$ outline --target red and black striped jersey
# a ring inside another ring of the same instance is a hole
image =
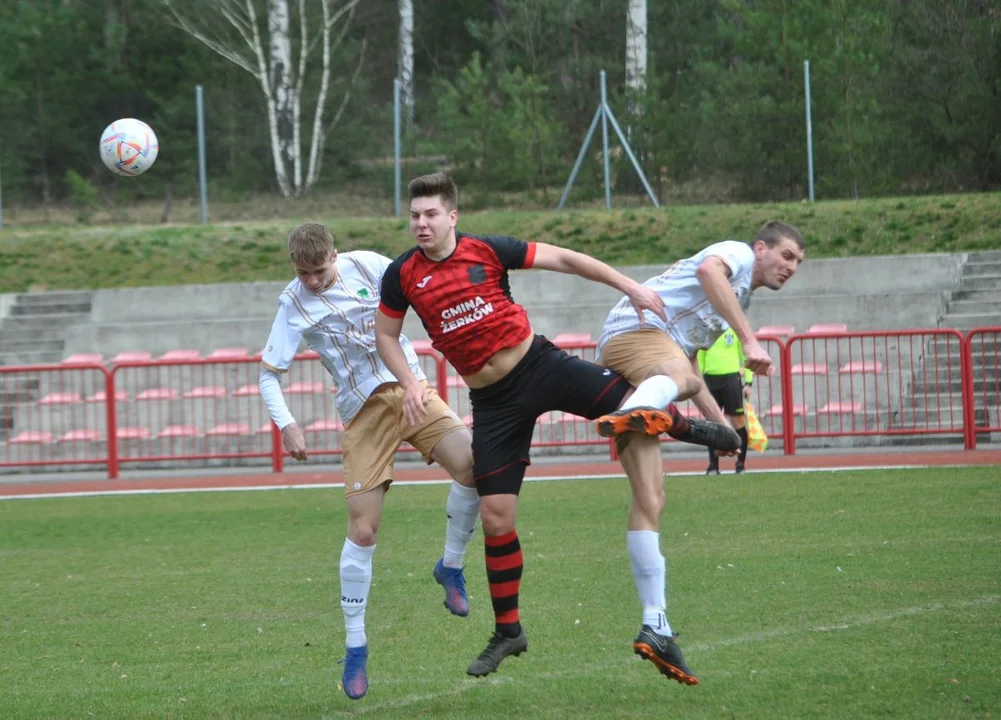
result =
[[[403,319],[409,306],[413,307],[423,324],[433,345],[455,368],[460,375],[468,376],[477,373],[496,352],[517,345],[530,335],[531,330],[526,311],[511,298],[508,269],[526,269],[533,266],[536,244],[504,236],[480,237],[456,232],[456,248],[450,256],[440,261],[429,260],[419,247],[412,248],[396,259],[386,270],[382,280],[380,310],[392,318]]]

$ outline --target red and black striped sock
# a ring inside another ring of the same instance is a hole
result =
[[[494,612],[497,632],[506,637],[516,637],[520,631],[520,624],[518,604],[520,584],[523,568],[523,556],[516,530],[499,536],[485,537],[485,554],[488,583]]]

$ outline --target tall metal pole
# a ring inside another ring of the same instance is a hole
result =
[[[401,81],[397,77],[393,82],[393,106],[394,124],[393,128],[394,150],[394,216],[399,217],[401,213],[401,92]]]
[[[203,93],[203,88],[200,84],[196,86],[197,139],[198,147],[199,190],[200,198],[201,221],[202,225],[208,222],[206,169],[205,146]]]
[[[602,145],[603,167],[605,198],[606,209],[611,209],[610,175],[609,160],[608,131],[608,125],[606,108],[607,106],[606,71],[601,70],[600,75],[601,110],[602,124]]]
[[[805,107],[806,117],[807,157],[808,161],[808,185],[809,201],[814,202],[814,180],[813,159],[812,136],[811,101],[810,81],[809,60],[805,60],[804,65]]]
[[[0,173],[0,229],[3,229],[3,213],[2,192],[2,173]]]

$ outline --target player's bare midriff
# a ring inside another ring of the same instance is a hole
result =
[[[475,389],[483,388],[504,378],[521,360],[526,354],[531,346],[534,339],[534,333],[530,328],[527,337],[515,346],[498,351],[488,359],[485,365],[477,372],[468,376],[463,376],[468,388]]]

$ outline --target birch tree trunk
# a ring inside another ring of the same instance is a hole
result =
[[[302,196],[318,181],[326,139],[343,114],[362,66],[365,44],[361,46],[356,65],[332,118],[326,121],[335,53],[342,44],[360,0],[345,0],[335,9],[335,0],[293,0],[265,0],[266,51],[257,10],[258,0],[198,0],[190,4],[181,0],[162,0],[178,27],[254,77],[264,95],[275,176],[280,192],[285,196]],[[304,99],[313,107],[308,164],[304,165],[302,128]],[[304,98],[305,81],[316,49],[321,58],[315,97]],[[319,26],[318,37],[311,37],[310,29]],[[316,22],[317,7],[321,21]]]
[[[407,126],[413,123],[414,101],[414,59],[413,36],[414,23],[413,0],[399,0],[398,72],[401,88],[401,102]]]
[[[647,0],[629,0],[627,12],[626,29],[625,81],[629,102],[629,114],[636,117],[642,114],[643,109],[639,99],[644,93],[646,85],[647,59]]]

